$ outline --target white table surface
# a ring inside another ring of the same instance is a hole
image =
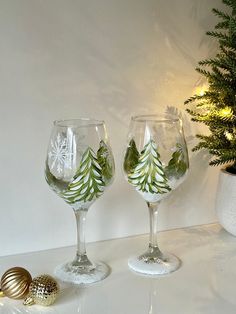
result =
[[[32,306],[28,307],[23,306],[21,300],[13,300],[6,298],[0,298],[0,314],[34,313],[97,314],[203,314],[236,314],[236,238],[227,233],[217,224],[208,225],[162,232],[158,234],[160,247],[174,253],[182,259],[182,267],[170,275],[159,278],[150,278],[137,275],[128,270],[127,257],[143,252],[146,247],[148,239],[148,235],[94,243],[88,245],[88,254],[91,259],[98,258],[108,263],[112,269],[111,275],[105,280],[92,286],[84,288],[61,285],[61,293],[55,304],[49,307]],[[45,273],[52,274],[55,266],[63,262],[73,258],[75,247],[57,249],[5,257],[0,258],[0,274],[10,267],[19,266],[27,268],[33,276]]]

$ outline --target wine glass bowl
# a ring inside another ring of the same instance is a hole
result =
[[[100,280],[106,277],[109,273],[109,267],[102,262],[94,263],[89,260],[87,256],[85,244],[85,225],[87,212],[90,207],[104,192],[108,186],[112,183],[114,175],[114,161],[107,134],[104,122],[90,119],[74,119],[70,120],[65,120],[55,121],[49,142],[45,168],[45,177],[48,184],[65,202],[71,206],[75,214],[77,225],[77,250],[75,259],[71,262],[58,266],[55,271],[56,276],[64,281],[80,284],[89,284]]]
[[[174,255],[167,253],[162,253],[159,248],[157,242],[157,219],[158,205],[161,200],[169,196],[171,192],[177,188],[185,179],[189,168],[188,153],[183,131],[182,122],[180,118],[170,115],[146,115],[133,117],[131,121],[128,136],[128,142],[124,158],[124,162],[123,166],[126,179],[136,190],[141,195],[148,205],[150,217],[150,236],[148,251],[138,257],[131,258],[128,263],[130,268],[137,272],[148,275],[160,275],[169,273],[179,268],[180,264],[180,260]]]

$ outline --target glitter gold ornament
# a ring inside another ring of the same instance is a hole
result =
[[[19,267],[15,267],[9,269],[5,272],[1,278],[1,285],[0,296],[6,296],[13,299],[21,299],[25,298],[28,293],[29,289],[29,286],[32,280],[32,278],[30,274],[26,269]]]
[[[30,285],[29,289],[29,293],[25,300],[24,301],[24,305],[29,305],[36,304],[46,306],[48,306],[54,303],[56,299],[59,292],[59,286],[54,278],[48,275],[41,275],[35,278],[34,278]]]

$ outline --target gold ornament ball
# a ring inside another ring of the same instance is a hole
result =
[[[1,278],[1,294],[10,298],[15,299],[21,299],[25,298],[28,293],[30,284],[32,280],[32,278],[30,274],[26,269],[19,267],[16,267],[9,269],[5,272]]]
[[[35,278],[34,278],[30,285],[29,289],[29,293],[28,297],[24,300],[24,305],[29,305],[36,304],[44,306],[48,306],[54,303],[56,299],[59,292],[59,286],[55,279],[52,277],[48,275],[41,275]]]

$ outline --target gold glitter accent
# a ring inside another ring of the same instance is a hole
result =
[[[29,294],[26,299],[25,299],[23,304],[26,305],[38,304],[39,305],[48,306],[54,303],[57,297],[59,291],[59,287],[57,283],[54,278],[48,275],[42,275],[33,279],[33,280],[30,285],[29,290]]]

